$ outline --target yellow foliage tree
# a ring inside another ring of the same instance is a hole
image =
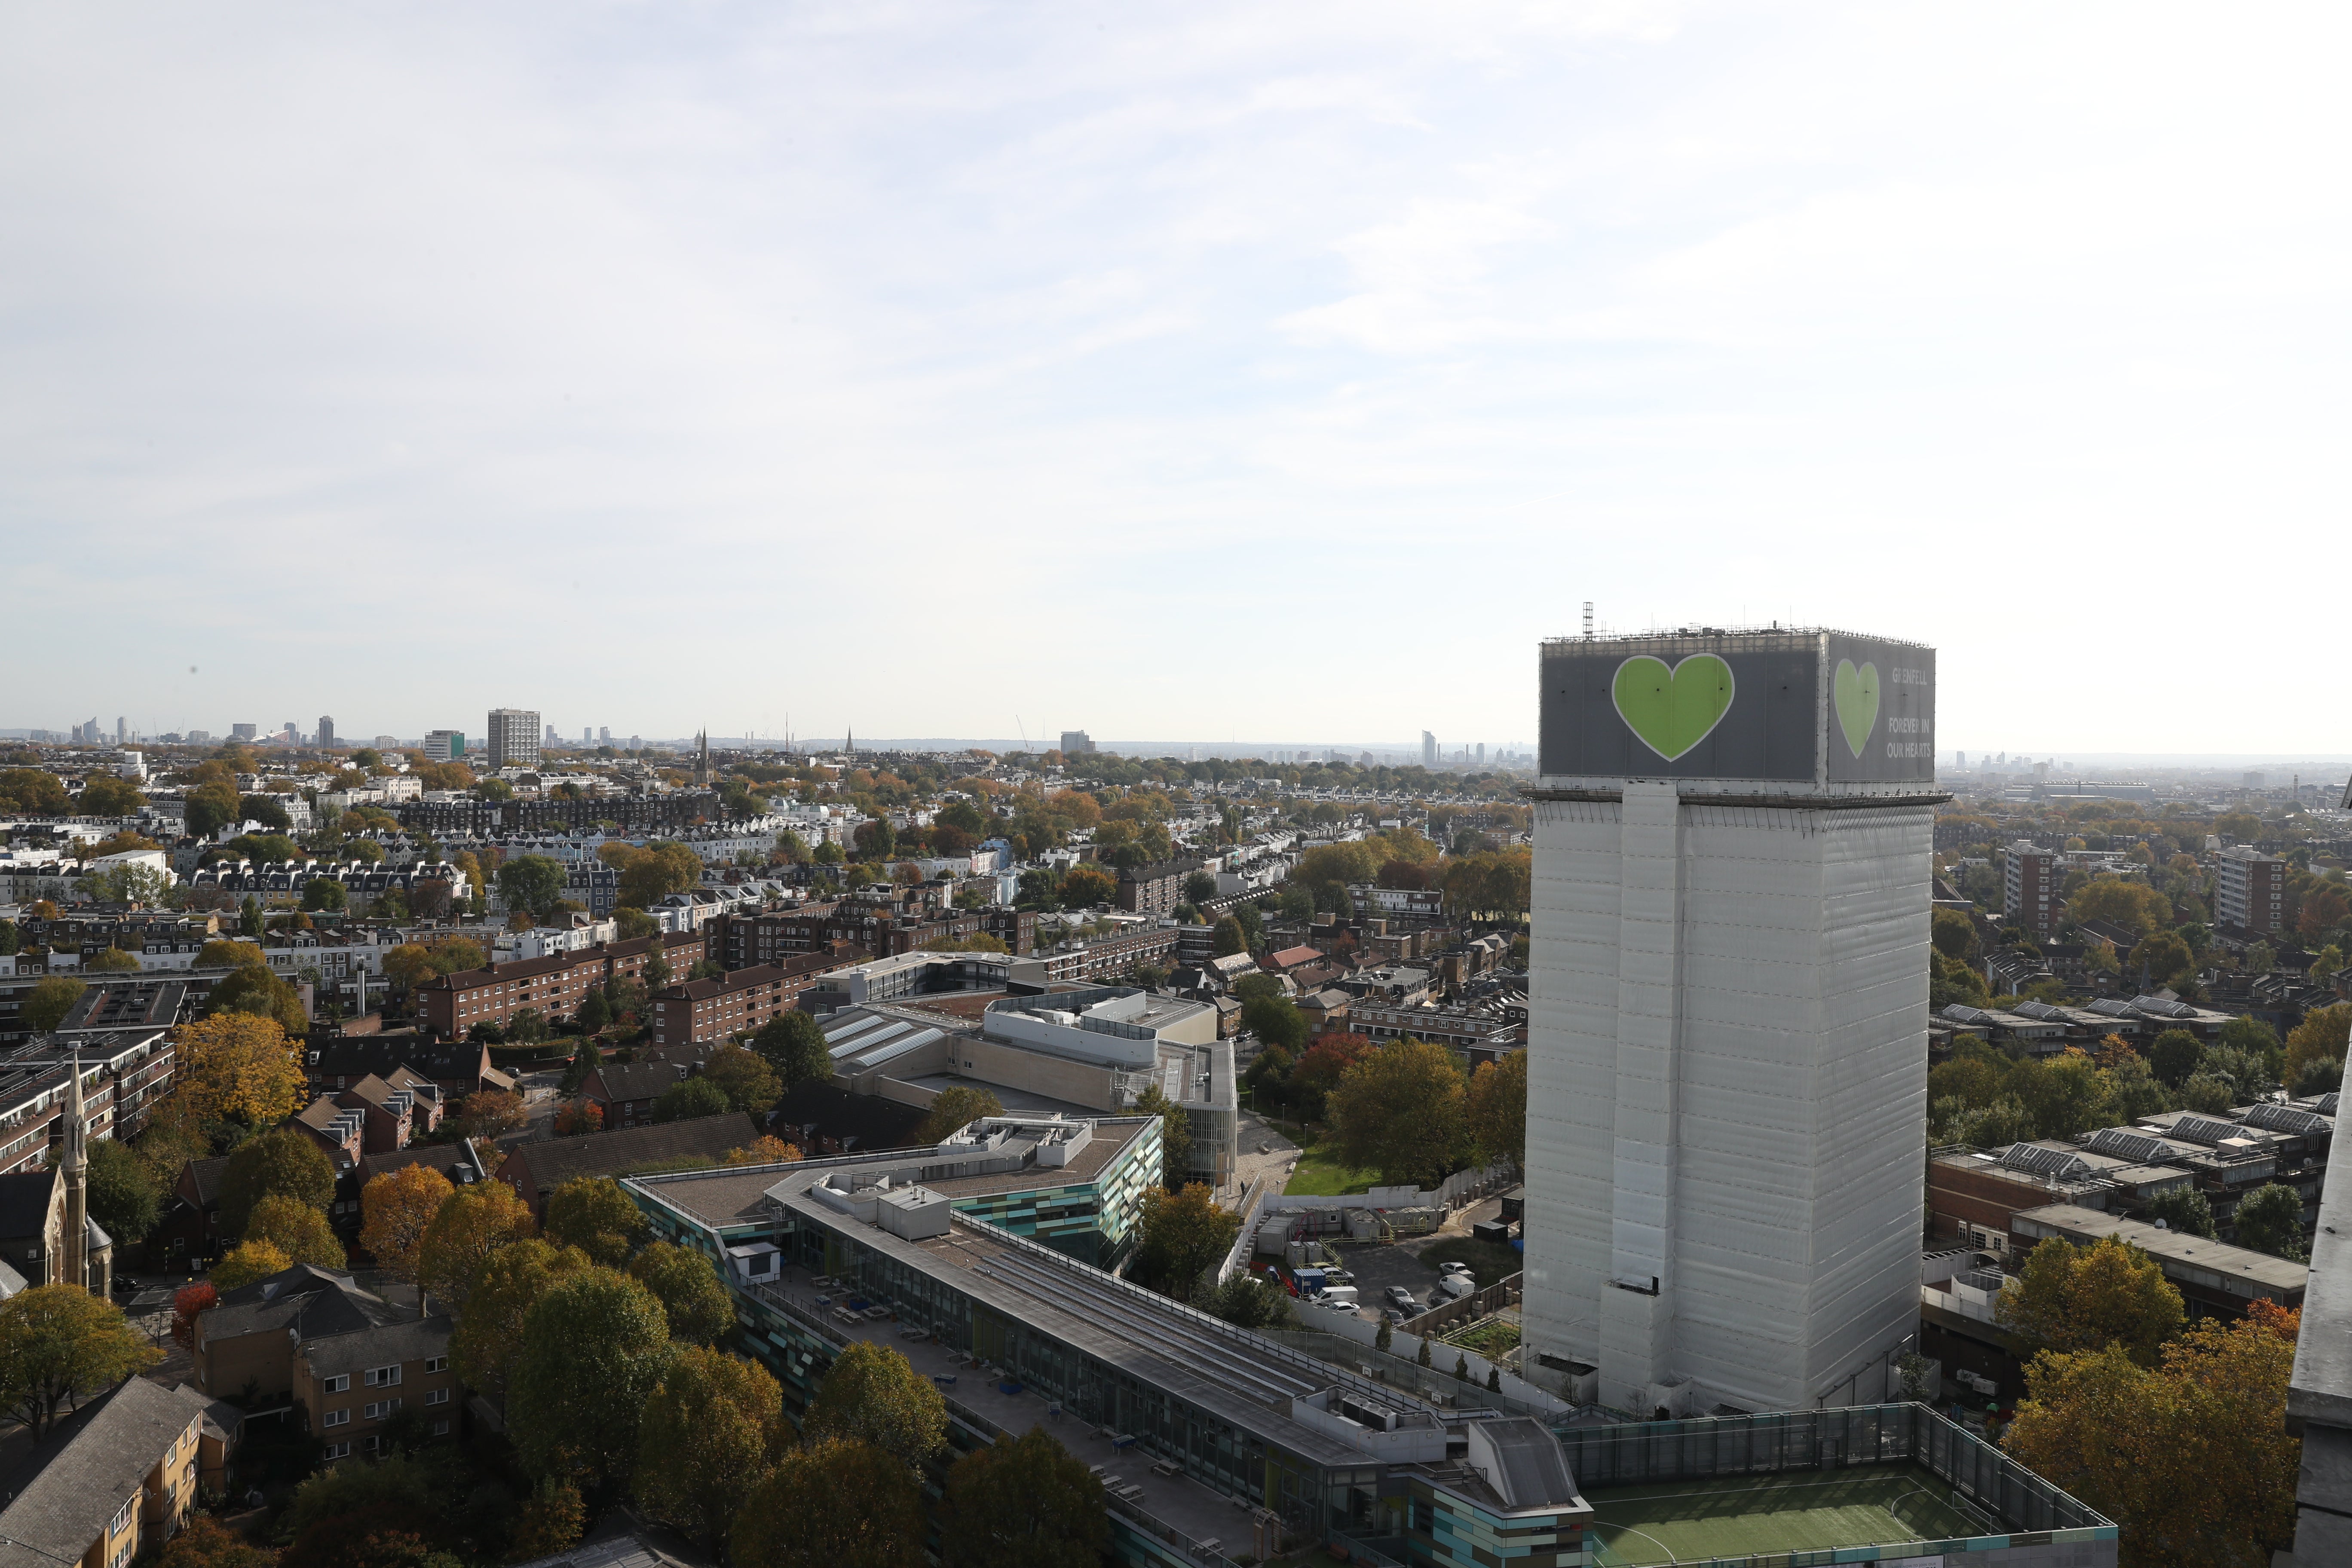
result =
[[[2285,1043],[2285,1065],[2283,1076],[2285,1082],[2294,1085],[2305,1066],[2315,1061],[2344,1059],[2352,1033],[2352,1004],[2337,1004],[2312,1010],[2289,1034]]]
[[[2007,1284],[1996,1301],[1996,1321],[2037,1349],[2063,1352],[2094,1352],[2118,1345],[2140,1366],[2155,1365],[2164,1343],[2178,1333],[2184,1320],[2183,1299],[2145,1252],[2112,1236],[2083,1247],[2052,1237],[2035,1245],[2019,1277]]]
[[[340,1269],[346,1265],[346,1256],[322,1211],[294,1197],[269,1193],[254,1204],[244,1232],[245,1241],[267,1244],[293,1262]]]
[[[497,1180],[474,1184],[454,1193],[438,1207],[419,1245],[416,1279],[425,1289],[451,1305],[462,1306],[488,1258],[501,1248],[536,1235],[538,1226],[527,1205],[509,1184]]]
[[[185,1097],[188,1110],[202,1121],[240,1121],[255,1126],[273,1123],[298,1110],[302,1101],[307,1083],[294,1047],[278,1022],[257,1014],[221,1013],[181,1026],[176,1033],[176,1097]]]
[[[256,1239],[241,1243],[214,1267],[208,1277],[215,1289],[224,1294],[269,1277],[292,1266],[292,1260],[278,1247],[268,1241]]]
[[[421,1250],[427,1232],[445,1203],[453,1196],[456,1188],[438,1172],[424,1164],[412,1164],[378,1175],[368,1182],[362,1193],[363,1222],[360,1243],[394,1278],[409,1282],[417,1279]]]

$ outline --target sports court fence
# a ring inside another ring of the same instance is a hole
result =
[[[1972,1504],[1997,1518],[2004,1531],[2031,1532],[2115,1527],[2104,1517],[1922,1404],[1894,1404],[1820,1410],[1556,1429],[1580,1489],[1587,1493],[1602,1489],[1909,1461],[1925,1468]]]

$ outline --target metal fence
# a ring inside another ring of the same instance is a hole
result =
[[[1924,1405],[1895,1404],[1822,1410],[1556,1429],[1578,1483],[1587,1491],[1619,1487],[1907,1461],[1918,1464],[1992,1515],[2010,1531],[2114,1528],[2109,1521]]]

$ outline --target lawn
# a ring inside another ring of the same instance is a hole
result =
[[[1381,1183],[1378,1171],[1358,1171],[1338,1163],[1314,1128],[1292,1131],[1286,1126],[1285,1132],[1302,1146],[1302,1153],[1283,1191],[1298,1195],[1341,1195],[1363,1194]]]
[[[1839,1474],[1811,1469],[1769,1479],[1734,1478],[1598,1491],[1586,1497],[1594,1510],[1591,1526],[1604,1550],[1595,1554],[1598,1562],[1633,1565],[1969,1537],[1986,1533],[1986,1526],[1950,1503],[1951,1489],[1923,1468],[1901,1464]]]

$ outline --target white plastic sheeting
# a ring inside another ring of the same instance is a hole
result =
[[[1807,1408],[1915,1331],[1922,1185],[1932,809],[1924,804],[1815,809],[1683,802],[1668,782],[1627,781],[1623,801],[1546,801],[1536,807],[1527,1199],[1527,1334],[1536,1350],[1599,1364],[1602,1402],[1637,1409],[1654,1386],[1693,1379],[1697,1407]]]

